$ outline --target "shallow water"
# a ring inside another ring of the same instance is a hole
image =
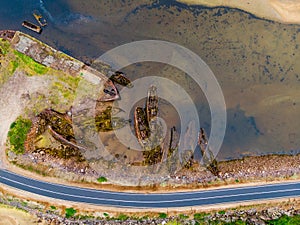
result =
[[[152,5],[147,1],[97,1],[61,0],[57,1],[43,0],[27,0],[26,4],[20,0],[12,0],[1,4],[0,13],[0,29],[14,29],[23,31],[39,38],[52,46],[87,62],[91,59],[96,58],[109,49],[134,40],[154,39],[171,41],[187,47],[199,55],[211,68],[218,80],[224,93],[228,116],[226,135],[218,159],[236,158],[245,155],[250,155],[274,153],[297,153],[300,149],[300,120],[298,116],[300,112],[300,93],[299,84],[300,66],[299,61],[300,25],[286,25],[259,19],[235,9],[221,8],[210,9],[199,7],[187,7],[181,4],[175,4],[170,1],[161,1]],[[181,84],[192,97],[195,102],[200,115],[200,122],[209,132],[210,128],[210,116],[209,107],[200,89],[181,72],[176,69],[156,64],[142,64],[129,67],[124,69],[132,80],[153,74],[169,78]],[[40,36],[33,33],[21,27],[21,21],[26,20],[35,21],[31,14],[34,9],[41,11],[47,18],[49,25]]]

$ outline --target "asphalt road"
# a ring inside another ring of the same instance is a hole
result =
[[[130,193],[103,191],[99,190],[54,184],[36,180],[18,175],[5,170],[0,170],[0,183],[8,185],[12,187],[33,193],[53,198],[77,202],[81,202],[100,205],[122,207],[145,208],[159,208],[182,207],[187,207],[207,205],[248,201],[300,196],[300,182],[287,183],[266,185],[249,187],[229,188],[201,191],[168,193],[160,194],[150,194]]]

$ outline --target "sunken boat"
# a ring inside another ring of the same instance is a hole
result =
[[[131,82],[126,76],[123,72],[118,71],[114,73],[110,78],[110,80],[111,80],[116,83],[126,87],[131,88],[133,87],[133,84]]]
[[[119,99],[119,94],[117,89],[111,80],[108,79],[104,84],[104,88],[103,90],[104,94],[99,100],[103,102],[112,101]]]
[[[158,112],[158,101],[157,88],[155,86],[151,86],[148,91],[148,95],[146,103],[146,113],[148,124],[151,124],[151,121],[155,120],[157,118]]]
[[[156,118],[158,113],[158,102],[157,89],[155,86],[151,86],[148,91],[148,96],[146,102],[146,106],[145,108],[137,107],[134,112],[135,132],[138,140],[143,147],[145,147],[149,138],[151,134],[151,128],[153,128],[152,124],[155,125]]]
[[[36,20],[40,25],[41,26],[43,27],[47,25],[47,23],[46,19],[44,19],[42,15],[41,16],[41,12],[40,14],[36,9],[33,13],[33,15]]]
[[[136,107],[135,111],[134,112],[134,123],[136,136],[141,146],[145,146],[150,135],[150,131],[147,119],[145,110],[141,107]]]
[[[40,34],[42,32],[42,28],[39,26],[32,23],[28,21],[23,21],[22,26],[24,26],[24,27]]]
[[[12,30],[2,30],[4,31],[0,31],[0,38],[4,39],[8,41],[12,41],[13,38],[16,32]]]
[[[114,113],[119,111],[119,109],[113,110],[114,109],[110,106],[108,106],[105,110],[101,112],[96,115],[95,120],[96,126],[98,131],[101,132],[106,132],[122,128],[128,124],[129,122],[129,121],[125,119],[120,117],[112,116]]]

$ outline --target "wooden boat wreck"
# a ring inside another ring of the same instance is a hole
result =
[[[138,140],[141,145],[141,146],[145,146],[150,135],[150,131],[147,119],[145,110],[141,107],[136,107],[135,111],[134,112],[134,122],[135,132]]]
[[[108,106],[105,110],[96,115],[95,119],[96,127],[99,132],[106,132],[114,130],[119,129],[125,126],[129,123],[129,121],[125,119],[120,117],[112,116],[114,114],[113,110],[111,106]]]
[[[202,159],[203,163],[211,173],[218,177],[219,173],[218,163],[213,153],[210,149],[208,145],[208,141],[207,137],[203,128],[200,128],[200,130],[198,134],[198,145],[199,145],[202,156]]]
[[[133,85],[129,79],[127,78],[123,72],[118,71],[114,73],[110,78],[110,80],[123,86],[125,86],[132,89]]]
[[[146,112],[148,124],[150,124],[152,120],[156,119],[156,118],[158,114],[158,101],[157,88],[155,86],[151,86],[148,91],[148,95],[146,103]]]
[[[138,107],[136,108],[134,113],[135,131],[137,137],[141,145],[145,148],[146,140],[150,137],[151,133],[151,128],[154,127],[158,113],[158,102],[157,89],[155,86],[151,86],[148,91],[148,94],[145,108]]]
[[[40,34],[42,32],[42,28],[39,26],[27,21],[23,21],[22,26],[26,27],[26,28],[31,30]]]
[[[47,25],[47,23],[46,19],[44,19],[42,15],[41,16],[41,12],[40,14],[36,9],[33,13],[34,18],[35,18],[40,25],[41,26],[43,27]]]
[[[104,84],[104,88],[103,90],[104,94],[99,100],[103,102],[109,101],[113,101],[119,99],[119,95],[118,91],[112,81],[108,79]]]
[[[157,89],[155,86],[151,86],[148,91],[148,95],[145,108],[138,107],[136,108],[134,113],[135,131],[137,137],[139,141],[142,146],[145,146],[146,142],[146,138],[147,139],[150,137],[151,133],[151,126],[156,120],[156,119],[158,112],[158,102]]]
[[[16,32],[12,30],[2,30],[4,31],[0,31],[0,38],[4,39],[8,41],[11,41],[13,38]]]

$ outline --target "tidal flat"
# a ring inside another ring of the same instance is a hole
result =
[[[211,8],[200,6],[193,6],[167,1],[154,2],[138,1],[127,1],[117,2],[105,1],[97,2],[89,0],[84,2],[80,1],[65,1],[73,14],[86,16],[61,25],[58,23],[52,28],[56,38],[47,41],[48,31],[41,38],[57,47],[61,46],[72,55],[86,61],[91,61],[98,57],[106,51],[120,45],[133,41],[149,39],[165,40],[179,44],[190,49],[199,55],[209,66],[218,80],[224,93],[227,109],[227,128],[223,146],[218,155],[218,159],[229,159],[251,155],[262,155],[274,153],[296,154],[299,150],[300,134],[299,129],[300,121],[296,118],[300,111],[299,102],[299,80],[300,65],[297,63],[300,57],[298,50],[300,41],[299,36],[300,26],[295,24],[284,24],[256,17],[243,11],[226,7]],[[142,64],[123,68],[131,80],[143,76],[155,75],[170,78],[179,83],[193,96],[199,111],[201,123],[209,130],[210,126],[210,111],[202,92],[194,82],[190,83],[184,73],[173,67],[157,64],[148,65]],[[61,18],[62,14],[58,13],[57,18]],[[92,18],[86,21],[82,18]]]

